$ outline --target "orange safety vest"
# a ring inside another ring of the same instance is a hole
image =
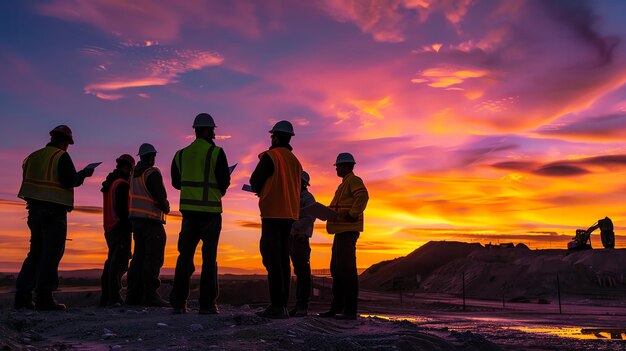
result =
[[[165,213],[157,207],[157,203],[149,192],[147,188],[145,179],[153,172],[160,172],[157,167],[149,167],[141,176],[135,177],[132,173],[131,176],[129,198],[129,218],[134,219],[149,219],[158,221],[164,224],[166,221]]]
[[[47,146],[32,153],[24,160],[23,167],[23,180],[18,195],[19,198],[36,200],[64,205],[72,209],[74,200],[74,191],[73,187],[67,188],[63,188],[60,183],[59,178],[58,164],[61,156],[67,152],[57,147]]]
[[[116,196],[116,191],[118,186],[123,183],[128,184],[126,180],[119,178],[114,181],[109,188],[107,192],[103,193],[103,201],[104,199],[103,208],[103,225],[105,231],[109,231],[113,229],[121,220],[115,210]]]
[[[290,218],[295,220],[299,219],[300,192],[302,167],[299,161],[291,151],[283,147],[278,147],[267,151],[259,155],[259,159],[265,154],[269,155],[274,165],[274,173],[267,179],[259,196],[259,206],[262,218]]]

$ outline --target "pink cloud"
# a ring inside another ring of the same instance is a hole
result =
[[[425,21],[432,13],[441,12],[451,24],[456,25],[461,23],[474,0],[447,0],[443,1],[435,0],[367,0],[363,1],[353,0],[324,0],[321,7],[337,20],[341,22],[350,22],[355,24],[365,33],[370,34],[375,41],[395,43],[403,42],[407,39],[406,31],[413,23]]]
[[[104,55],[106,63],[98,64],[99,67],[110,67],[100,71],[95,83],[88,84],[84,89],[85,93],[94,95],[104,100],[116,100],[126,96],[120,91],[130,88],[139,88],[153,86],[161,86],[176,83],[180,75],[193,70],[199,70],[207,67],[221,65],[224,60],[220,54],[213,52],[196,50],[172,49],[152,45],[141,47],[131,47],[118,51],[110,51],[104,54],[104,49],[98,50],[94,57],[97,61]],[[93,49],[82,51],[92,56]],[[144,93],[137,94],[144,98],[150,96]],[[137,55],[142,55],[146,58],[137,59]]]

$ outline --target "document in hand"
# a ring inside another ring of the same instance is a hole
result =
[[[103,162],[94,162],[96,163],[91,163],[84,167],[86,168],[83,169],[94,169],[102,163]]]
[[[229,170],[229,174],[232,174],[234,170],[238,164],[239,163],[235,163],[234,165],[228,167]]]
[[[325,221],[335,219],[338,213],[324,205],[318,202],[313,204],[306,207],[302,209],[304,213],[315,217],[321,220]]]

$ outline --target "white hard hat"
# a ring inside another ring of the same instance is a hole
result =
[[[215,123],[212,117],[212,116],[207,113],[201,113],[196,116],[193,124],[193,128],[204,127],[216,127]]]
[[[340,153],[337,157],[334,165],[340,164],[343,163],[349,163],[356,164],[355,160],[352,154],[348,153]]]
[[[143,143],[140,147],[137,155],[140,156],[141,156],[152,153],[157,153],[157,152],[153,145],[152,145],[148,143]]]
[[[302,171],[302,173],[301,177],[304,185],[306,186],[310,186],[310,176],[306,171]]]
[[[293,126],[289,121],[284,120],[276,123],[270,131],[269,130],[270,133],[279,132],[285,133],[290,135],[293,136],[295,135],[294,131]]]

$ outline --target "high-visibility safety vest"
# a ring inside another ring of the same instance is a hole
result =
[[[367,190],[361,178],[357,177],[354,173],[349,173],[343,180],[336,191],[329,208],[337,212],[343,212],[347,211],[350,216],[358,218],[356,222],[349,222],[343,219],[335,220],[329,220],[326,225],[328,233],[333,234],[351,231],[355,231],[362,232],[364,220],[363,213],[366,207],[369,197]]]
[[[214,145],[204,139],[198,138],[187,147],[177,152],[174,159],[181,176],[180,210],[186,210],[203,212],[222,213],[222,208],[221,199],[222,195],[216,180],[215,170],[218,156],[221,148]]]
[[[59,204],[73,208],[74,198],[74,191],[73,187],[67,188],[62,188],[59,178],[58,164],[61,156],[67,152],[57,147],[47,146],[34,152],[26,158],[23,164],[24,175],[20,189],[18,193],[18,197],[24,199],[31,199]]]
[[[148,190],[146,184],[146,179],[154,172],[160,172],[156,167],[150,167],[144,171],[144,172],[141,176],[135,177],[131,174],[129,197],[129,218],[134,219],[149,219],[159,221],[164,224],[166,221],[165,213],[157,207],[157,201],[152,196]]]
[[[119,178],[114,181],[109,188],[108,191],[103,194],[103,224],[105,231],[110,231],[119,223],[121,219],[115,210],[116,198],[116,192],[118,187],[122,184],[129,184],[126,180]]]
[[[289,149],[282,147],[278,147],[267,151],[259,155],[259,159],[265,154],[269,155],[274,165],[274,173],[267,179],[259,196],[259,206],[262,218],[290,218],[296,220],[299,218],[300,194],[302,166],[298,160]]]

